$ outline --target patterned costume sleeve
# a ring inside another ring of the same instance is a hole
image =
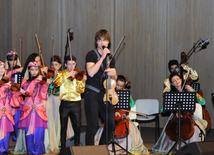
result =
[[[9,77],[11,76],[11,70],[6,69],[6,76]],[[17,70],[15,69],[13,69],[12,74],[18,73],[17,72]]]
[[[169,77],[167,77],[164,81],[164,87],[163,94],[166,92],[170,92],[171,88],[170,89],[170,84]]]
[[[42,81],[39,81],[41,80],[35,79],[28,84],[26,80],[26,83],[23,84],[23,90],[24,88],[26,92],[27,91],[31,97],[31,95],[32,95],[36,84]]]
[[[186,65],[182,68],[186,71],[189,71],[189,77],[193,80],[197,80],[198,78],[198,73],[194,70],[188,66]],[[186,77],[185,76],[185,78],[186,78]]]
[[[21,97],[20,94],[21,96],[21,92],[15,92],[12,97],[10,101],[10,105],[15,108],[18,107],[20,107],[20,105],[19,101]]]
[[[199,104],[204,105],[206,104],[206,102],[202,96],[200,96],[197,92],[196,97],[196,98]]]
[[[0,97],[1,99],[4,95],[4,93],[5,89],[9,88],[9,85],[5,84],[3,84],[0,89]]]
[[[135,103],[131,95],[130,96],[130,105],[132,109],[135,105]]]
[[[49,85],[47,83],[43,85],[40,91],[39,96],[40,96],[42,100],[47,100],[47,93]]]

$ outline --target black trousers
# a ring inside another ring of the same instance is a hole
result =
[[[86,145],[94,145],[94,137],[97,131],[98,121],[98,111],[106,125],[106,104],[104,104],[103,100],[104,92],[97,93],[89,89],[86,89],[85,92],[84,96],[85,102],[85,106],[87,121],[86,140]],[[108,105],[108,142],[109,142],[113,131],[115,126],[114,115],[114,109],[113,105],[109,104]],[[104,130],[101,137],[99,144],[100,145],[106,144],[106,126],[105,124]]]
[[[74,132],[74,142],[75,146],[79,146],[80,144],[80,136],[81,118],[81,102],[79,101],[65,101],[61,100],[61,104],[59,110],[60,114],[61,132],[61,150],[65,148],[66,146],[66,136],[68,120],[68,117],[70,117],[70,118]]]

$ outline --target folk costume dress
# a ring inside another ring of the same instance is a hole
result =
[[[41,154],[45,153],[44,140],[45,132],[45,128],[49,127],[48,126],[47,124],[48,120],[43,101],[47,99],[47,96],[48,84],[41,85],[39,82],[41,81],[37,79],[35,79],[30,82],[25,79],[23,79],[23,86],[22,86],[25,91],[29,92],[30,96],[31,97],[26,97],[25,102],[22,113],[21,114],[19,125],[18,127],[21,128],[25,129],[26,140],[27,152],[29,154]],[[35,105],[35,109],[34,107],[33,105]]]
[[[19,95],[22,93],[18,92],[20,93],[14,93],[9,89],[9,85],[5,84],[0,88],[0,153],[7,152],[9,147],[10,132],[13,132],[14,130],[13,124],[14,125],[15,125],[12,112],[12,107],[18,107],[19,105],[18,100],[17,100]],[[6,111],[3,111],[3,108],[6,108]]]
[[[167,124],[168,124],[169,120],[171,120],[173,118],[174,114],[172,112],[168,119],[166,124],[162,131],[162,132],[158,140],[154,146],[152,148],[152,152],[155,153],[167,154],[170,149],[171,149],[175,142],[176,141],[171,141],[168,136],[167,136],[165,132]],[[195,115],[193,115],[193,119],[195,122],[200,128],[205,133],[206,133],[207,121],[200,118]],[[199,129],[195,124],[194,129],[194,134],[190,139],[185,141],[187,143],[195,142],[200,141],[201,141],[201,137],[199,137],[200,133],[200,131]],[[205,105],[206,102],[205,102],[204,98],[203,98],[198,94],[196,94],[197,102],[202,105]],[[184,146],[184,143],[181,143],[181,147]],[[163,108],[162,106],[161,112],[163,112]]]
[[[21,114],[24,104],[23,97],[22,99],[21,92],[17,99],[19,100],[17,100],[19,104],[18,108],[13,108],[12,106],[12,112],[14,119],[15,124],[14,125],[14,129],[13,140],[16,141],[17,139],[18,133],[18,129],[19,119],[21,115]],[[11,72],[13,74],[17,73],[16,69],[13,69],[13,71],[11,71],[8,69],[4,70],[6,71],[6,76],[9,77],[11,76]],[[12,82],[15,82],[15,78],[13,76],[11,79]]]

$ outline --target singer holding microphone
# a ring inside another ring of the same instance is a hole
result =
[[[105,89],[103,85],[103,81],[107,78],[103,75],[111,76],[109,77],[116,80],[117,79],[117,75],[115,67],[115,62],[116,61],[112,60],[108,69],[107,66],[106,57],[109,57],[110,53],[110,41],[111,37],[108,31],[104,29],[100,29],[95,35],[95,49],[88,52],[86,56],[86,70],[87,76],[86,87],[84,96],[87,122],[86,139],[86,145],[94,145],[94,137],[96,133],[98,124],[98,113],[99,113],[101,117],[105,124],[106,124],[106,104],[104,104],[103,99],[105,93]],[[113,105],[109,104],[108,107],[108,139],[106,140],[106,125],[105,127],[100,140],[99,145],[106,144],[106,141],[109,141],[115,126],[114,117],[114,109]],[[107,74],[102,74],[105,72]]]

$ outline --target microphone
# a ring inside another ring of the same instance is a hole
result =
[[[107,56],[110,58],[113,56],[109,53],[107,53]],[[104,44],[102,47],[104,51],[105,47],[106,48]]]
[[[209,43],[209,38],[205,40],[202,40],[200,45],[201,49],[199,50],[205,49],[206,49],[206,48]]]

